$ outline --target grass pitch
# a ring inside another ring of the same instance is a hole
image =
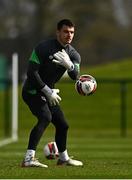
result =
[[[129,138],[121,139],[123,138],[88,138],[85,133],[81,132],[73,132],[76,133],[69,138],[69,150],[71,154],[75,156],[75,158],[82,160],[84,164],[84,167],[69,167],[71,166],[64,167],[60,167],[56,166],[56,160],[47,160],[43,155],[42,149],[44,144],[41,142],[38,148],[37,156],[41,162],[45,163],[49,165],[49,169],[37,168],[20,168],[20,164],[22,160],[26,145],[25,138],[20,138],[19,143],[11,144],[0,149],[0,178],[4,179],[5,178],[32,179],[70,179],[74,178],[75,179],[90,179],[94,178],[96,179],[100,178],[102,179],[117,178],[124,179],[128,178],[132,178],[132,140]],[[45,140],[48,140],[49,137],[45,137]]]
[[[3,179],[7,178],[16,179],[94,179],[110,179],[108,178],[117,179],[132,179],[132,122],[131,120],[132,116],[131,107],[132,95],[131,97],[132,88],[131,84],[127,85],[127,95],[126,99],[127,111],[127,136],[123,138],[120,135],[121,131],[120,126],[120,84],[98,84],[97,92],[94,95],[86,97],[79,96],[74,89],[74,83],[69,82],[69,83],[62,82],[56,85],[60,90],[60,94],[62,98],[61,106],[70,125],[68,136],[68,150],[70,155],[79,160],[83,161],[84,165],[83,167],[58,167],[56,164],[56,160],[47,160],[43,154],[43,146],[48,142],[54,140],[54,129],[52,125],[48,127],[39,144],[36,155],[41,162],[46,164],[50,167],[48,169],[40,168],[21,168],[21,164],[26,150],[29,134],[32,126],[37,122],[21,99],[21,88],[20,86],[19,101],[19,141],[0,148],[0,178]],[[121,63],[116,63],[100,67],[89,69],[83,69],[81,74],[91,74],[96,78],[101,77],[132,78],[131,70],[132,64],[131,60],[129,61],[125,61]],[[0,124],[2,128],[2,120]],[[1,134],[2,129],[1,127],[0,132]]]

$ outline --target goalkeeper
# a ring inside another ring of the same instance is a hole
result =
[[[63,113],[59,105],[61,98],[59,95],[59,89],[55,89],[55,83],[58,82],[65,72],[66,70],[71,79],[76,80],[78,76],[81,59],[79,53],[69,44],[72,42],[74,35],[74,30],[75,28],[72,22],[68,19],[63,19],[57,23],[56,38],[40,42],[34,49],[29,60],[29,63],[27,73],[27,77],[24,83],[22,91],[22,96],[24,101],[28,106],[33,115],[37,117],[37,123],[33,128],[30,133],[28,145],[26,153],[24,159],[22,163],[22,167],[48,167],[48,166],[39,162],[35,157],[35,153],[39,142],[42,135],[51,121],[55,127],[55,141],[57,145],[59,152],[59,158],[56,165],[61,165],[82,166],[83,164],[81,161],[75,160],[69,157],[66,145],[67,139],[67,131],[69,126],[66,121]]]

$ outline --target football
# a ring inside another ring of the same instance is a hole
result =
[[[97,87],[97,83],[95,78],[90,75],[81,75],[78,80],[77,80],[75,84],[75,88],[78,93],[83,96],[87,96],[92,94],[96,91]]]
[[[47,143],[44,147],[43,152],[44,150],[44,156],[48,159],[54,159],[58,158],[59,155],[58,150],[56,143],[57,142],[51,142]]]

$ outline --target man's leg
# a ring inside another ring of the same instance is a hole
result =
[[[59,106],[53,106],[55,107],[51,107],[52,117],[52,122],[54,125],[56,129],[55,138],[55,139],[59,152],[64,152],[66,149],[67,133],[69,127],[65,119],[64,115]]]
[[[54,106],[56,107],[51,108],[52,116],[52,122],[54,125],[56,129],[55,139],[59,152],[59,158],[57,164],[60,165],[66,165],[77,166],[81,166],[84,164],[80,161],[71,159],[68,154],[66,146],[67,140],[67,132],[69,127],[66,121],[63,113],[59,106]]]
[[[24,100],[29,107],[31,112],[36,116],[38,121],[36,125],[35,125],[31,131],[30,135],[29,140],[27,151],[23,162],[22,165],[24,167],[33,166],[41,167],[45,167],[48,165],[44,165],[38,162],[39,161],[35,159],[35,154],[37,146],[44,131],[49,124],[51,120],[52,116],[50,112],[49,108],[46,102],[47,101],[42,100],[41,97],[25,94],[23,95],[24,99]]]

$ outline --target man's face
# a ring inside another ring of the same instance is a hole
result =
[[[57,30],[57,38],[59,42],[63,45],[70,44],[72,42],[74,35],[74,27],[71,27],[64,25],[63,26],[60,30]]]

